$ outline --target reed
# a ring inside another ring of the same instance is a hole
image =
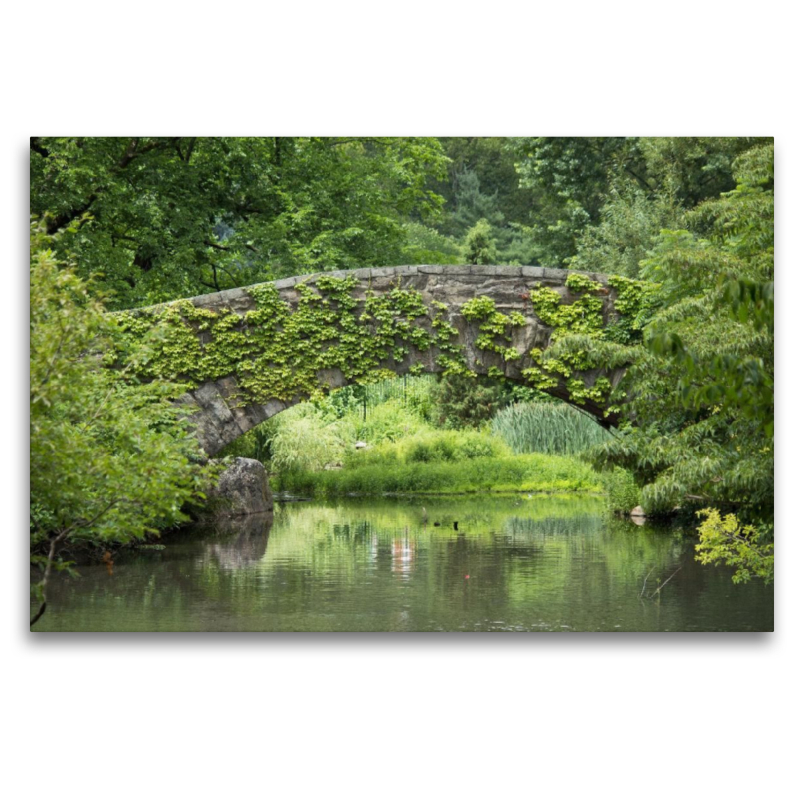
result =
[[[515,454],[537,453],[569,455],[578,453],[609,438],[610,434],[588,415],[565,403],[526,402],[511,405],[497,413],[492,422],[492,432],[504,440]]]

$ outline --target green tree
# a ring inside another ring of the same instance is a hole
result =
[[[467,233],[463,250],[464,258],[467,264],[497,264],[497,253],[496,242],[492,235],[492,227],[486,219],[480,219]]]
[[[456,429],[467,427],[477,428],[486,423],[502,408],[511,402],[512,396],[507,386],[503,383],[491,379],[480,377],[475,378],[455,375],[450,375],[441,378],[432,394],[434,417],[440,426]]]
[[[538,215],[528,225],[530,235],[535,242],[539,261],[554,266],[564,266],[576,253],[578,239],[585,228],[599,222],[601,210],[609,188],[611,175],[626,171],[645,185],[636,139],[617,137],[539,137],[515,140],[515,146],[520,185],[534,192],[538,202]]]
[[[633,469],[643,486],[642,500],[648,511],[665,514],[677,507],[718,507],[737,514],[737,522],[757,528],[756,546],[764,545],[772,536],[774,479],[773,468],[774,365],[773,246],[773,145],[759,144],[737,157],[733,165],[737,187],[687,213],[687,222],[695,229],[708,231],[705,237],[687,230],[662,232],[643,268],[644,276],[659,283],[660,306],[646,332],[647,341],[636,364],[630,370],[632,400],[626,412],[636,426],[598,450],[597,459],[600,464],[616,463]]]
[[[537,214],[530,222],[521,221],[538,259],[544,263],[637,276],[638,263],[644,256],[662,227],[682,227],[682,212],[734,188],[733,161],[745,150],[768,140],[736,137],[541,137],[514,140],[521,186],[530,189],[536,198]]]
[[[130,542],[187,519],[181,509],[187,502],[201,500],[209,470],[201,465],[200,447],[180,420],[178,407],[171,402],[183,388],[159,380],[143,385],[128,379],[124,365],[111,369],[102,363],[114,323],[88,285],[67,268],[59,269],[47,238],[37,232],[31,241],[30,346],[30,492],[32,562],[42,568],[42,579],[31,588],[42,603],[32,625],[46,609],[46,586],[52,570],[65,567],[59,553],[68,544],[107,545]],[[145,351],[135,355],[146,359]]]
[[[494,225],[521,223],[530,223],[537,210],[536,195],[531,189],[520,187],[516,166],[517,157],[512,140],[502,137],[448,137],[439,140],[449,160],[446,181],[432,181],[431,187],[446,200],[448,213],[440,225],[444,233],[460,238],[479,218],[486,217]]]
[[[600,209],[598,222],[583,229],[576,239],[576,253],[568,262],[571,269],[609,274],[619,274],[635,279],[640,277],[642,261],[646,259],[662,229],[682,227],[685,223],[684,211],[670,194],[665,192],[649,192],[630,181],[624,181],[610,188],[606,201]]]
[[[31,212],[45,219],[48,233],[62,232],[54,246],[60,258],[74,257],[80,277],[93,276],[102,288],[112,293],[113,308],[128,308],[299,273],[399,263],[406,238],[404,222],[426,223],[436,219],[443,201],[426,183],[443,174],[447,159],[436,139],[392,138],[60,137],[35,137],[30,141]]]

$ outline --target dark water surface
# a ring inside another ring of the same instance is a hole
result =
[[[246,518],[223,529],[192,527],[165,538],[166,549],[118,557],[111,576],[104,565],[81,566],[79,579],[56,575],[49,592],[48,610],[34,630],[93,631],[761,631],[773,629],[773,592],[759,583],[734,586],[728,569],[702,566],[693,561],[693,539],[674,531],[605,518],[600,500],[525,496],[410,500],[360,500],[282,504],[270,516]],[[660,592],[653,592],[672,575]]]

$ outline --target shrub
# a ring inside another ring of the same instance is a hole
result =
[[[351,411],[342,418],[342,430],[348,440],[354,443],[360,440],[372,446],[387,442],[394,442],[413,435],[428,428],[427,423],[413,410],[404,406],[401,399],[394,398],[372,408],[365,420],[361,411],[357,410]]]
[[[640,494],[631,472],[622,468],[618,467],[610,471],[601,473],[609,510],[613,513],[627,513],[640,504]]]
[[[466,427],[477,428],[490,421],[497,411],[512,401],[511,389],[506,383],[481,376],[477,377],[470,377],[455,375],[443,376],[432,392],[433,412],[434,417],[440,426],[452,429],[460,429]]]
[[[388,465],[402,463],[458,462],[475,458],[498,457],[510,455],[508,448],[501,440],[484,433],[472,431],[423,431],[396,443],[387,442],[377,447],[366,450],[352,452],[347,455],[345,462],[346,468],[358,468],[369,464],[380,465]]]
[[[42,603],[31,624],[45,611],[47,582],[52,570],[66,566],[60,559],[60,549],[76,542],[104,546],[144,539],[146,535],[188,519],[181,509],[189,502],[203,500],[205,484],[212,479],[211,470],[201,467],[202,453],[196,439],[189,435],[180,408],[170,401],[182,394],[185,387],[159,380],[143,384],[129,379],[124,363],[118,370],[104,365],[103,354],[108,352],[116,323],[90,289],[71,269],[60,268],[44,240],[32,229],[30,280],[30,521],[32,561],[43,568],[42,580],[31,587]],[[145,345],[130,354],[130,359],[145,359],[147,354]]]
[[[772,530],[766,526],[760,531],[753,526],[742,524],[735,514],[729,514],[723,517],[717,509],[706,508],[697,512],[698,517],[705,518],[698,529],[700,540],[695,549],[697,553],[696,560],[703,564],[718,564],[723,563],[735,569],[732,579],[734,583],[748,582],[752,576],[764,579],[765,584],[774,581],[774,544],[769,540],[772,536]]]

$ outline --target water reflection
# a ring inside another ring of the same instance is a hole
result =
[[[261,560],[265,555],[270,531],[274,518],[272,511],[259,514],[254,514],[243,517],[225,518],[218,520],[207,529],[211,535],[206,546],[206,554],[214,558],[221,568],[231,570],[240,569]]]
[[[427,511],[410,501],[355,501],[291,504],[276,507],[275,513],[229,521],[211,528],[193,528],[166,540],[167,550],[119,559],[111,577],[100,564],[81,568],[81,580],[58,578],[52,588],[50,608],[42,621],[42,630],[410,630],[414,631],[575,630],[765,630],[772,628],[772,591],[759,584],[735,587],[727,570],[705,568],[693,561],[693,541],[675,532],[606,518],[597,499],[496,498],[426,500]],[[651,593],[674,572],[674,576],[661,592]],[[649,591],[641,592],[646,575]]]
[[[413,570],[416,552],[416,539],[409,539],[407,527],[402,536],[395,536],[392,540],[392,572],[403,577],[408,578]],[[377,537],[373,537],[377,547]]]

